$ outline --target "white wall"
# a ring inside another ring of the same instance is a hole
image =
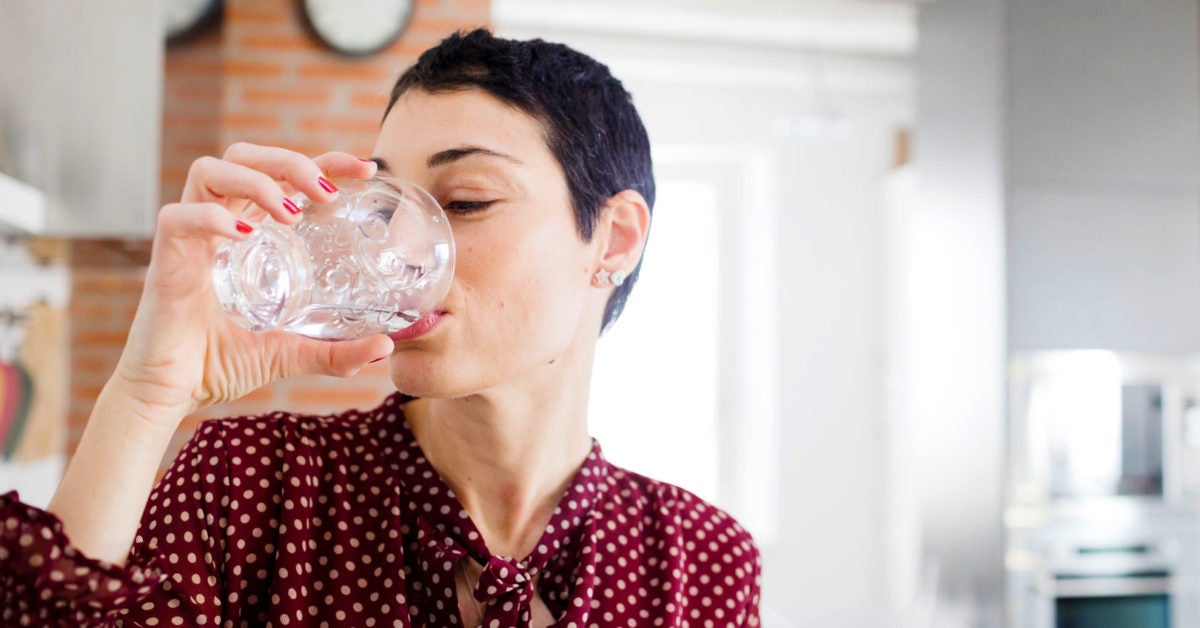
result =
[[[894,451],[913,464],[911,486],[915,498],[918,545],[914,570],[931,602],[928,625],[989,628],[1001,626],[1003,586],[1002,492],[1005,443],[1005,256],[1004,207],[1005,133],[1004,0],[962,0],[921,5],[919,20],[920,40],[916,57],[918,99],[913,164],[918,181],[916,198],[897,219],[893,242],[903,242],[903,272],[894,279],[892,308],[897,389],[902,390],[901,403],[893,404]]]
[[[845,135],[830,137],[774,136],[767,122],[792,110],[787,99],[764,89],[730,95],[727,103],[712,89],[672,89],[668,85],[628,82],[657,144],[677,142],[759,144],[773,160],[777,264],[775,304],[778,406],[773,451],[758,454],[779,459],[772,500],[774,538],[763,544],[765,604],[797,625],[836,626],[872,626],[884,607],[882,536],[889,521],[883,518],[884,470],[882,465],[883,243],[882,183],[893,158],[893,134],[903,113],[868,103],[861,107],[846,106]],[[685,109],[683,104],[703,96],[703,106]],[[744,111],[746,102],[755,102],[754,114]],[[739,421],[754,418],[735,414],[726,420]]]
[[[1200,351],[1200,183],[1200,4],[1193,0],[1149,0],[1132,4],[1119,0],[1008,0],[1008,117],[1010,121],[1008,199],[1009,348],[1015,352],[1055,349],[1100,348],[1121,351],[1186,355]]]
[[[782,186],[779,227],[780,267],[781,426],[779,446],[785,453],[781,467],[780,517],[785,533],[768,552],[766,593],[771,603],[802,626],[875,626],[884,608],[886,560],[882,538],[891,522],[884,516],[884,478],[882,433],[883,311],[883,211],[880,185],[891,158],[889,127],[860,118],[847,138],[795,141],[781,152],[782,170],[792,174]]]

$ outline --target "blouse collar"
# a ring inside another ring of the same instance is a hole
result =
[[[593,552],[584,549],[600,521],[601,504],[610,482],[610,466],[604,457],[599,443],[593,439],[591,451],[573,477],[532,553],[522,558],[493,555],[455,494],[424,455],[406,420],[399,424],[403,434],[397,469],[403,495],[409,499],[408,510],[416,513],[418,521],[418,547],[423,571],[435,573],[453,583],[455,565],[465,555],[485,567],[475,591],[476,600],[487,605],[485,620],[499,619],[503,625],[527,624],[532,596],[532,583],[536,576],[542,599],[556,617],[561,616],[577,585],[592,581],[591,569],[580,569]],[[402,403],[406,400],[402,395],[383,407]]]

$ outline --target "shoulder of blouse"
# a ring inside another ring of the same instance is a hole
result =
[[[714,535],[725,536],[732,543],[746,546],[746,550],[754,554],[758,552],[751,535],[732,515],[682,487],[642,475],[613,465],[611,474],[620,500],[639,504],[643,515],[648,517],[658,525],[675,524],[683,535],[696,534],[696,530],[704,530],[705,536]],[[686,520],[693,523],[686,526],[678,525]]]
[[[610,471],[619,506],[628,512],[636,509],[654,533],[645,538],[668,538],[679,554],[681,561],[707,564],[718,560],[733,567],[725,579],[709,579],[710,584],[722,584],[727,595],[734,596],[739,618],[736,625],[757,625],[758,606],[761,587],[761,554],[752,536],[733,516],[683,488],[613,466]],[[719,585],[712,593],[718,596]]]
[[[398,420],[402,413],[399,405],[392,405],[388,399],[379,407],[368,410],[351,409],[338,413],[318,414],[277,411],[254,415],[233,416],[206,420],[197,431],[206,426],[232,437],[267,438],[278,437],[290,432],[295,433],[328,436],[338,433],[346,438],[368,431],[381,423],[390,423]]]

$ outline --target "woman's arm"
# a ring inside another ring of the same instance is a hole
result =
[[[278,330],[256,335],[235,325],[217,303],[210,277],[218,245],[229,239],[246,239],[249,226],[240,220],[242,211],[252,202],[283,224],[300,220],[283,200],[296,190],[324,202],[335,196],[323,189],[323,178],[368,178],[374,173],[374,164],[337,151],[312,160],[293,151],[236,143],[221,161],[208,156],[193,163],[181,201],[161,209],[141,299],[116,370],[98,396],[81,442],[47,511],[29,507],[10,496],[0,496],[0,623],[28,620],[37,626],[110,624],[118,617],[178,618],[187,622],[220,615],[220,580],[214,568],[223,561],[221,519],[209,521],[217,509],[208,496],[220,494],[228,475],[220,466],[221,440],[204,437],[205,424],[173,467],[173,482],[184,482],[190,489],[179,495],[179,484],[151,495],[156,470],[180,421],[201,407],[237,398],[276,379],[306,373],[346,376],[391,352],[392,342],[385,336],[346,342],[319,342]],[[145,530],[139,543],[139,524]]]
[[[157,415],[135,401],[134,396],[120,389],[124,383],[115,378],[108,382],[98,397],[75,454],[47,510],[64,522],[64,527],[74,546],[93,558],[117,565],[123,565],[128,555],[157,471],[170,442],[175,427],[184,417]]]
[[[138,625],[220,625],[223,619],[238,616],[237,609],[228,615],[222,588],[228,547],[225,527],[228,521],[230,478],[223,422],[215,421],[203,424],[187,442],[157,488],[151,493],[126,566],[113,565],[82,553],[63,534],[61,522],[54,515],[26,505],[9,496],[0,496],[0,593],[0,625],[83,626]]]
[[[394,343],[384,335],[348,342],[320,342],[281,331],[253,333],[237,326],[217,305],[210,274],[218,245],[229,239],[246,239],[248,226],[239,220],[243,209],[252,202],[284,225],[299,221],[283,199],[298,190],[315,199],[329,201],[335,196],[324,189],[323,177],[366,178],[374,173],[375,165],[344,153],[330,153],[314,160],[282,149],[237,143],[221,159],[201,158],[190,169],[182,201],[165,206],[160,212],[141,299],[116,371],[97,399],[81,441],[47,513],[0,496],[0,512],[6,532],[0,538],[0,620],[16,614],[17,605],[30,602],[12,591],[38,596],[40,608],[66,612],[74,605],[99,603],[101,599],[76,599],[71,589],[38,580],[55,576],[75,583],[95,583],[103,573],[106,585],[125,590],[142,571],[119,567],[128,560],[158,466],[181,419],[200,408],[242,396],[274,380],[301,374],[352,375],[373,360],[390,354]],[[46,562],[54,559],[79,555],[81,573],[46,571]],[[116,607],[132,603],[132,595],[106,595],[103,602]],[[163,565],[169,580],[186,573],[183,567]]]
[[[76,548],[95,558],[119,565],[125,561],[158,466],[179,423],[187,415],[204,406],[238,398],[274,380],[300,374],[352,375],[375,358],[389,355],[393,343],[384,336],[340,343],[320,342],[278,330],[255,334],[237,326],[217,305],[210,274],[219,244],[228,239],[246,239],[248,226],[240,220],[241,211],[252,202],[286,225],[300,220],[285,202],[287,195],[298,190],[315,199],[330,200],[335,197],[322,183],[324,177],[366,178],[375,172],[375,164],[344,153],[330,153],[313,160],[289,150],[235,143],[222,159],[201,158],[192,165],[181,202],[167,205],[160,212],[143,292],[125,347],[114,374],[98,398],[78,449],[48,510],[59,517]]]

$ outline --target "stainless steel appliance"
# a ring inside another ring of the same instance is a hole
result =
[[[1102,351],[1068,351],[1018,355],[1010,364],[1010,422],[1009,467],[1005,515],[1006,537],[1006,604],[1009,626],[1024,628],[1174,628],[1200,625],[1200,414],[1195,400],[1200,398],[1200,360],[1128,355]]]

